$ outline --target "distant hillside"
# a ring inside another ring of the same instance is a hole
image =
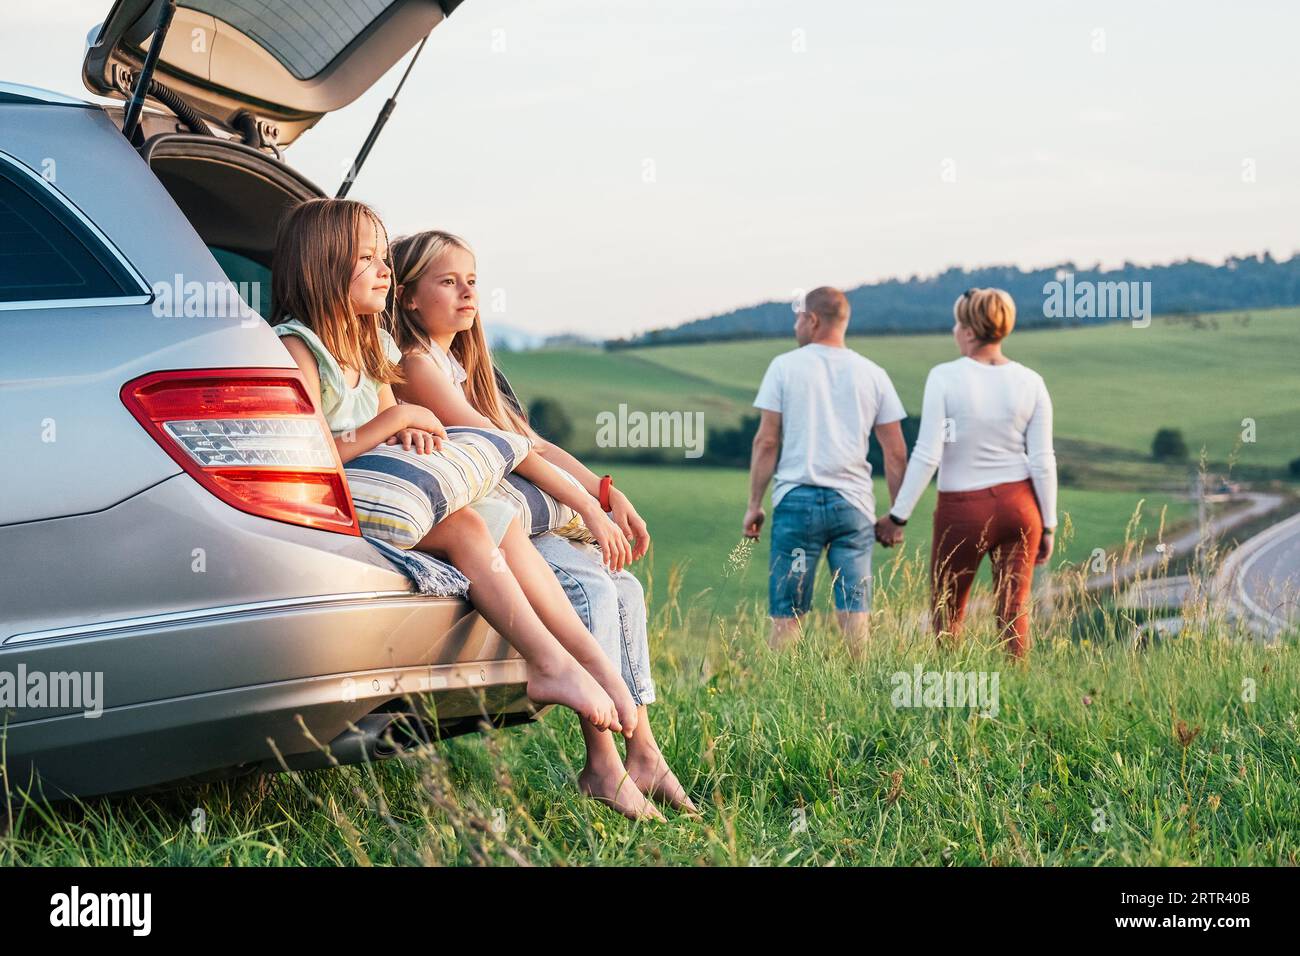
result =
[[[1285,477],[1289,461],[1300,457],[1300,404],[1295,399],[1295,370],[1300,364],[1300,308],[1187,316],[1157,316],[1149,328],[1136,330],[1121,322],[1012,336],[1010,355],[1042,375],[1052,393],[1059,458],[1090,488],[1099,473],[1138,476],[1155,467],[1150,457],[1154,434],[1163,427],[1181,430],[1189,451],[1188,476],[1204,447],[1213,469],[1235,458],[1234,476],[1247,480]],[[547,349],[501,354],[498,362],[526,404],[543,397],[559,402],[573,425],[566,448],[580,458],[606,462],[633,458],[707,465],[727,448],[717,446],[718,432],[739,427],[755,411],[751,403],[772,358],[795,347],[792,335],[775,338],[604,351]],[[919,416],[928,370],[958,354],[946,328],[941,334],[850,337],[848,345],[887,370],[910,416]],[[629,413],[677,412],[699,423],[694,434],[708,434],[703,459],[686,458],[690,437],[683,431],[680,442],[639,442],[629,433],[602,445],[600,416],[622,415],[621,405]],[[1154,470],[1141,479],[1158,488],[1162,480]],[[1258,441],[1247,440],[1246,428],[1257,431]]]
[[[544,343],[544,337],[517,327],[494,321],[485,320],[482,325],[490,348],[496,350],[524,351],[541,347]]]
[[[564,333],[548,335],[539,335],[518,327],[492,321],[484,321],[484,329],[489,345],[493,351],[503,351],[520,352],[546,348],[591,348],[598,347],[602,344],[599,340],[573,333]]]
[[[1075,287],[1084,282],[1150,282],[1151,305],[1156,314],[1187,313],[1266,308],[1300,304],[1300,255],[1276,262],[1267,252],[1254,257],[1232,258],[1220,266],[1189,260],[1166,265],[1140,266],[1128,263],[1116,270],[1083,269],[1070,262],[1029,272],[1013,266],[995,266],[969,270],[953,268],[934,276],[890,280],[846,290],[853,310],[851,334],[887,334],[931,332],[950,328],[952,302],[969,287],[992,286],[1007,289],[1017,301],[1019,327],[1095,324],[1114,320],[1110,317],[1048,317],[1045,313],[1044,285],[1072,273]],[[793,320],[790,302],[768,302],[606,343],[609,348],[782,336],[789,335]]]

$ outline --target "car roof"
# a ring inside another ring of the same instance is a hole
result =
[[[45,104],[100,108],[98,104],[82,99],[75,98],[61,93],[23,84],[4,81],[0,81],[0,102],[29,102]]]

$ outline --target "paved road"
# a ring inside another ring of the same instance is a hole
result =
[[[1220,592],[1270,634],[1276,634],[1300,622],[1300,515],[1296,515],[1275,525],[1241,545],[1225,564],[1218,581]]]
[[[1290,623],[1300,623],[1300,514],[1244,542],[1224,561],[1221,572],[1206,584],[1256,631],[1267,636],[1276,635]],[[1201,539],[1201,531],[1195,527],[1165,542],[1162,550],[1153,547],[1137,559],[1110,567],[1110,571],[1088,577],[1083,587],[1089,591],[1116,589],[1121,606],[1133,608],[1177,608],[1193,597],[1199,586],[1187,576],[1165,577],[1150,574],[1163,563],[1194,552]],[[1212,542],[1231,529],[1278,508],[1285,501],[1282,495],[1249,491],[1238,496],[1249,503],[1207,523],[1206,538]],[[1034,599],[1049,605],[1071,593],[1075,584],[1045,580]],[[971,603],[973,613],[986,613],[992,606],[990,595],[981,594]]]
[[[1158,566],[1163,562],[1194,552],[1201,538],[1201,531],[1195,527],[1164,543],[1164,550],[1154,547],[1137,560],[1089,578],[1086,586],[1088,590],[1100,590],[1129,580]],[[1276,494],[1248,492],[1237,497],[1249,501],[1248,505],[1212,519],[1207,524],[1206,535],[1209,540],[1213,540],[1234,527],[1252,520],[1279,507],[1284,500],[1282,496]]]

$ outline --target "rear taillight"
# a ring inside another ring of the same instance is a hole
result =
[[[192,369],[150,373],[125,384],[120,393],[125,406],[158,443],[189,475],[227,504],[254,515],[319,529],[359,535],[360,531],[335,445],[322,417],[316,412],[297,370],[269,369]]]

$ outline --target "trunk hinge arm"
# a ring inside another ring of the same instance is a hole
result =
[[[427,43],[430,34],[426,34],[415,51],[393,93],[384,104],[358,154],[334,198],[345,198],[359,172],[396,105],[397,97],[410,74],[411,70]]]
[[[140,116],[176,7],[176,0],[164,0],[153,36],[140,73],[136,78],[135,86],[125,112],[122,130],[125,137],[131,142],[138,127]]]

